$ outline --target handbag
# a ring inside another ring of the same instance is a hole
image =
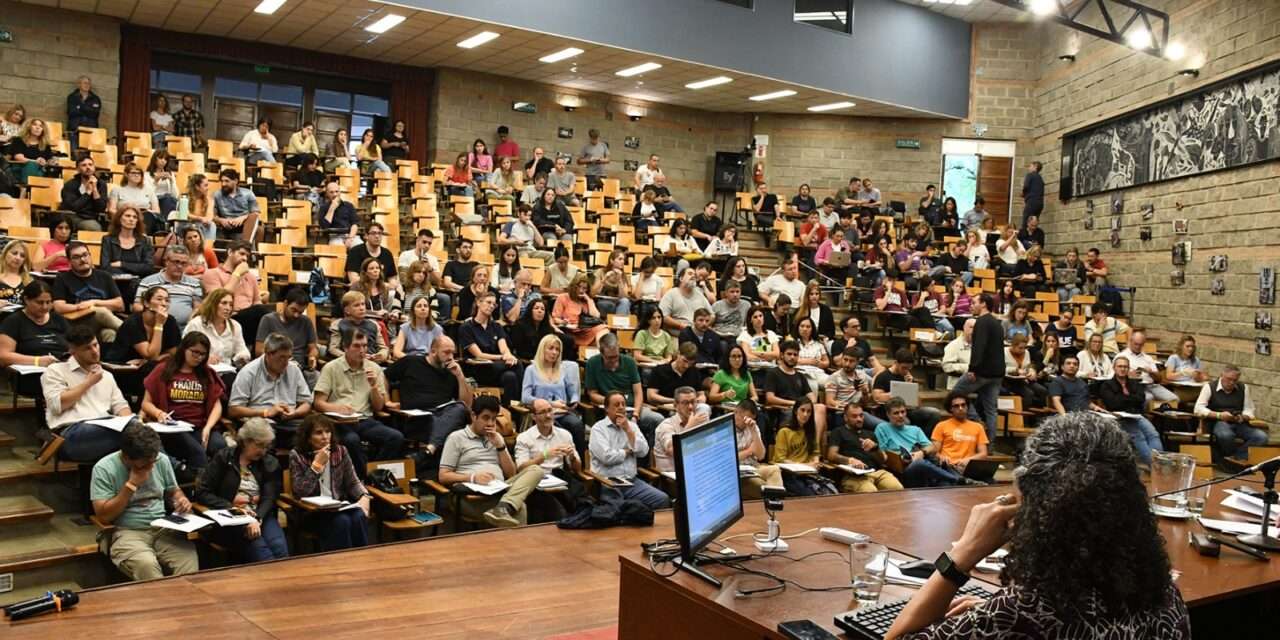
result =
[[[578,323],[578,327],[582,329],[591,328],[601,325],[604,321],[599,317],[591,315],[585,311],[579,314]]]
[[[404,493],[397,482],[393,472],[388,469],[380,468],[369,472],[367,485],[384,493],[401,495]],[[385,522],[402,520],[409,517],[408,506],[393,505],[381,500],[374,500],[372,504],[374,512],[379,519]]]

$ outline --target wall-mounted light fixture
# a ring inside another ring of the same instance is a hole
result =
[[[637,122],[641,120],[643,116],[639,115],[629,115],[629,120],[633,122]]]
[[[1076,56],[1073,54],[1063,54],[1058,56],[1058,60],[1066,62],[1073,62],[1076,60]]]

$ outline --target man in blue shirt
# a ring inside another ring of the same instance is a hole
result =
[[[646,458],[649,454],[649,444],[634,421],[627,418],[627,405],[625,393],[615,390],[608,393],[605,401],[606,417],[593,425],[590,439],[591,465],[592,472],[611,481],[619,480],[606,490],[614,493],[627,500],[636,500],[655,510],[669,506],[669,498],[660,490],[636,478],[637,460]]]
[[[214,194],[215,222],[218,228],[230,233],[244,230],[247,222],[257,223],[256,217],[260,212],[256,197],[250,189],[238,186],[240,177],[237,171],[229,168],[219,172],[221,188]],[[250,215],[255,215],[251,220]]]
[[[953,485],[963,483],[963,477],[931,461],[930,456],[936,457],[937,447],[919,427],[907,424],[908,409],[902,398],[892,397],[886,405],[887,422],[877,426],[874,433],[879,448],[883,451],[896,453],[901,457],[905,467],[902,473],[902,484],[909,488]]]

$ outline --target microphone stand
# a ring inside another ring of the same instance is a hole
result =
[[[1276,489],[1276,481],[1277,471],[1280,471],[1280,465],[1265,465],[1261,470],[1264,475],[1264,485],[1265,491],[1263,497],[1264,507],[1260,534],[1252,535],[1241,534],[1237,536],[1237,540],[1242,543],[1254,547],[1270,551],[1280,551],[1280,539],[1269,535],[1271,506],[1277,502],[1278,496]]]

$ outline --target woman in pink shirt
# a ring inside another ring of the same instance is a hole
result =
[[[581,347],[594,345],[600,336],[609,332],[594,302],[588,294],[588,277],[584,274],[579,274],[571,282],[564,293],[557,297],[552,312],[553,321],[575,339],[576,344]],[[583,316],[599,322],[592,327],[582,327]]]

